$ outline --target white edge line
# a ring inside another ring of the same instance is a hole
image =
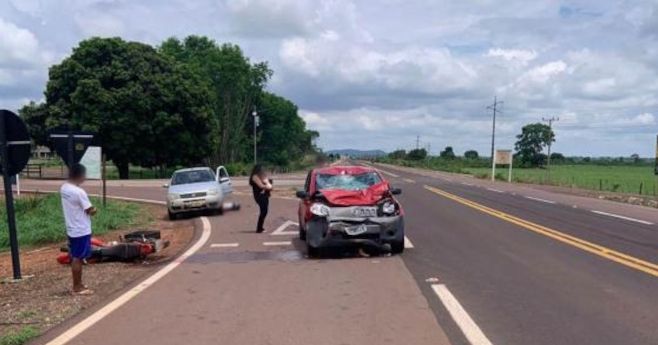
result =
[[[633,218],[615,214],[600,211],[592,210],[591,212],[598,214],[621,219],[635,222],[647,225],[653,225],[653,223],[651,222],[646,221]]]
[[[212,248],[234,248],[239,246],[239,243],[213,243],[209,245]]]
[[[530,196],[523,196],[527,199],[528,199],[540,202],[551,204],[556,204],[556,202],[554,201],[538,198]]]
[[[469,342],[474,345],[493,345],[484,334],[478,326],[473,320],[446,286],[442,284],[432,284],[431,286],[434,291],[450,314]]]
[[[464,182],[459,182],[463,185],[469,186],[473,186],[475,184]]]
[[[200,219],[203,225],[203,231],[201,236],[197,242],[185,252],[174,260],[129,290],[124,293],[66,331],[45,345],[61,345],[65,344],[126,303],[143,291],[150,287],[177,267],[184,261],[195,253],[205,245],[209,238],[211,233],[211,226],[207,217],[201,217]]]
[[[409,249],[414,248],[414,246],[412,242],[411,242],[407,236],[405,236],[404,239],[404,247],[405,249]]]
[[[492,188],[486,188],[487,190],[492,191],[498,193],[504,193],[504,191]]]
[[[276,241],[272,242],[263,242],[263,245],[266,246],[285,246],[290,245],[293,243],[290,241]]]

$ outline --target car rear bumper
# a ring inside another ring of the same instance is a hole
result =
[[[404,241],[404,221],[403,216],[392,216],[390,217],[380,217],[357,221],[352,221],[348,219],[328,220],[325,218],[314,218],[306,224],[307,230],[306,240],[309,246],[316,248],[341,247],[354,246],[370,246],[380,248],[387,244]],[[366,231],[362,233],[363,229],[355,232],[354,230],[360,226],[365,227]]]

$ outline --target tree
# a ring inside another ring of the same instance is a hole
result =
[[[402,149],[398,149],[400,150],[396,150],[388,154],[389,158],[394,159],[405,159],[407,155],[406,151]]]
[[[215,41],[203,36],[189,36],[182,41],[175,38],[167,39],[159,48],[161,53],[189,66],[203,79],[203,84],[209,86],[213,93],[209,98],[216,120],[216,128],[219,134],[219,145],[215,148],[211,160],[213,164],[228,163],[247,159],[250,152],[250,137],[253,118],[251,114],[262,94],[264,87],[272,72],[266,63],[252,63],[243,53],[239,46],[231,44],[218,45]]]
[[[119,38],[92,38],[82,42],[73,50],[73,54],[51,68],[45,94],[47,102],[43,105],[30,104],[21,109],[39,145],[48,143],[43,134],[43,128],[62,126],[95,132],[109,158],[118,167],[120,178],[129,178],[129,164],[151,167],[164,165],[189,164],[200,162],[217,145],[213,130],[215,122],[207,100],[211,95],[205,84],[189,69],[160,54],[151,46],[136,42],[127,42]]]
[[[426,158],[427,156],[427,152],[425,149],[421,148],[422,149],[416,149],[410,150],[407,156],[408,159],[413,160],[422,160]]]
[[[546,157],[545,155],[541,154],[544,147],[545,147],[550,143],[555,142],[555,136],[552,130],[548,125],[540,123],[535,123],[524,126],[521,134],[517,135],[517,140],[515,147],[519,160],[523,166],[532,167],[536,167],[544,164]]]
[[[453,159],[456,157],[453,149],[451,146],[447,146],[444,150],[440,152],[440,157],[446,159]]]
[[[636,164],[640,163],[640,158],[639,154],[635,153],[631,155],[631,160],[632,160],[634,164]]]
[[[561,163],[565,161],[566,159],[564,155],[560,153],[554,152],[556,153],[551,153],[550,157],[551,161],[551,163]]]
[[[464,157],[467,159],[474,160],[479,158],[479,155],[477,151],[473,150],[469,150],[464,153]]]
[[[36,103],[31,100],[28,104],[19,109],[19,113],[21,117],[25,122],[31,137],[33,141],[39,145],[47,146],[53,150],[52,142],[49,139],[49,129],[53,126],[48,124],[49,115],[47,105],[44,103]]]

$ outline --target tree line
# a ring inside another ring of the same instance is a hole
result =
[[[165,167],[203,164],[214,165],[253,161],[253,111],[257,109],[261,119],[257,134],[259,153],[262,162],[280,166],[284,166],[316,150],[312,142],[320,135],[316,132],[308,130],[294,103],[265,90],[266,86],[273,73],[266,62],[252,63],[237,44],[219,44],[204,36],[189,36],[185,39],[169,38],[156,47],[143,43],[127,41],[120,38],[91,38],[80,42],[71,55],[49,69],[49,77],[44,94],[45,103],[31,102],[19,110],[36,144],[51,146],[47,131],[54,128],[67,128],[94,132],[108,157],[116,166],[121,178],[128,178],[130,164],[145,167]]]

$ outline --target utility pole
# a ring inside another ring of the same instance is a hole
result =
[[[551,152],[551,148],[554,135],[553,137],[552,135],[548,143],[547,166],[547,173],[549,179],[550,177],[550,170]],[[555,117],[553,116],[549,118],[546,118],[542,117],[542,121],[544,122],[548,122],[549,127],[550,131],[550,134],[553,134],[552,127],[553,122],[555,122],[559,121],[559,117]]]
[[[496,122],[496,118],[497,112],[502,112],[497,107],[505,102],[499,101],[501,102],[497,101],[497,97],[495,95],[493,104],[486,108],[493,111],[492,131],[491,144],[491,153],[492,167],[491,180],[495,182],[495,138]]]
[[[417,151],[420,147],[420,137],[421,136],[417,135],[416,142],[416,149]]]
[[[256,111],[255,107],[252,113],[253,119],[253,147],[254,167],[257,163],[257,130],[259,119],[257,109]]]

